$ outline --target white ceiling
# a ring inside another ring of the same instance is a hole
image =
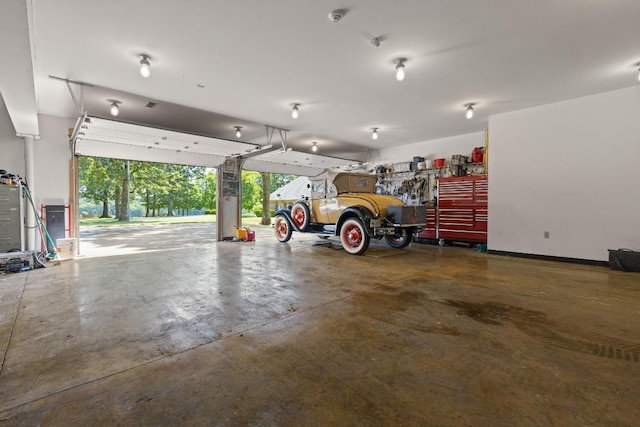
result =
[[[213,127],[210,137],[234,138],[230,122],[245,126],[242,141],[264,144],[265,124],[290,129],[289,145],[299,150],[310,150],[311,141],[319,141],[320,152],[335,155],[350,153],[363,161],[368,150],[484,130],[491,115],[635,85],[640,54],[640,0],[482,0],[414,1],[364,0],[337,1],[269,0],[218,1],[206,0],[110,0],[3,0],[0,30],[11,35],[0,44],[20,48],[19,56],[4,56],[3,67],[17,72],[0,71],[0,89],[12,118],[23,111],[17,100],[30,89],[23,71],[25,58],[32,57],[37,112],[67,117],[79,116],[65,83],[48,78],[52,75],[93,84],[97,89],[86,88],[84,95],[89,114],[107,117],[110,91],[225,116],[224,126]],[[137,71],[140,52],[151,55],[151,78],[143,79]],[[21,9],[30,8],[30,39],[24,44],[25,28],[12,28],[12,22],[24,22]],[[394,58],[406,57],[406,80],[399,82],[394,79]],[[336,25],[328,19],[329,11],[346,8],[346,16]],[[470,102],[478,103],[474,119],[465,120],[463,104]],[[127,113],[144,106],[122,103],[120,119],[127,121]],[[291,103],[301,103],[299,120],[290,118]],[[380,127],[380,138],[374,142],[369,135],[371,127]],[[383,40],[379,48],[368,41],[376,35]],[[23,51],[32,44],[32,54]]]

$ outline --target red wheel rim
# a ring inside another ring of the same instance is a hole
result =
[[[280,239],[287,235],[287,225],[285,221],[281,219],[279,219],[276,223],[275,227],[276,233]]]
[[[304,210],[300,207],[295,205],[292,211],[292,218],[294,222],[298,228],[302,227],[304,224],[305,218],[305,214]]]
[[[350,225],[346,227],[343,233],[344,241],[350,248],[355,249],[361,245],[362,241],[362,230],[356,225]]]
[[[389,241],[390,241],[395,244],[400,244],[404,242],[406,240],[407,236],[406,234],[402,234],[400,235],[388,236]]]

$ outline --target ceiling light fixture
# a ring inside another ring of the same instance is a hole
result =
[[[150,75],[150,56],[149,56],[145,54],[141,54],[140,57],[141,58],[140,63],[140,73],[143,78],[148,78]]]
[[[395,60],[396,64],[396,77],[397,81],[403,81],[405,77],[405,65],[404,63],[408,60],[405,58],[399,58]]]
[[[109,100],[110,103],[111,101],[110,108],[110,114],[114,116],[118,116],[119,112],[119,103],[121,102],[117,101]]]
[[[345,11],[341,9],[340,9],[330,12],[328,16],[331,22],[336,23],[340,22],[343,17],[344,17],[345,13]]]
[[[295,103],[291,105],[293,106],[291,115],[293,119],[297,119],[299,115],[299,108],[300,104],[296,103]]]
[[[640,83],[640,62],[635,65],[638,67],[638,80]]]
[[[467,107],[466,110],[466,117],[467,119],[471,119],[473,117],[474,113],[474,109],[473,107],[477,104],[475,103],[468,103],[463,106]]]
[[[240,138],[242,134],[241,131],[244,128],[241,126],[234,126],[235,132],[237,138]]]
[[[377,140],[378,138],[378,129],[379,128],[375,127],[373,128],[372,129],[372,135],[371,135],[373,140]]]
[[[312,150],[313,152],[317,152],[318,149],[317,142],[312,142]]]

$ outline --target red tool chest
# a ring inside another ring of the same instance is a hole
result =
[[[438,182],[438,208],[427,208],[427,225],[422,232],[418,234],[418,238],[431,239],[438,239],[468,242],[487,243],[488,201],[488,181],[486,176],[461,176],[463,177],[440,178]],[[434,228],[431,224],[435,224]]]

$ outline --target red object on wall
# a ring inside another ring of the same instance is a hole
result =
[[[488,181],[486,176],[464,176],[462,177],[440,178],[438,184],[438,207],[427,209],[427,225],[422,232],[418,234],[418,238],[451,240],[467,242],[487,243],[488,201]],[[435,217],[436,228],[430,227],[430,218]]]
[[[477,147],[472,150],[472,162],[477,163],[482,163],[484,160],[484,153],[485,151],[483,147]]]

